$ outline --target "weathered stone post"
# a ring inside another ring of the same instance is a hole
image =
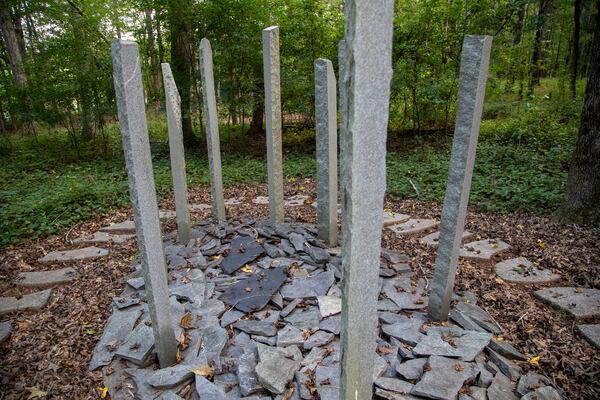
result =
[[[338,45],[338,77],[339,83],[338,87],[339,95],[338,101],[339,119],[339,134],[340,160],[347,158],[346,154],[348,150],[346,145],[347,135],[347,92],[348,78],[346,70],[346,43],[343,38]],[[349,173],[345,170],[347,166],[342,161],[340,164],[340,197],[341,219],[341,237],[342,247],[344,246],[343,242],[348,228],[345,217],[346,213],[345,210],[346,206],[344,186],[345,186],[344,180],[348,177]]]
[[[191,237],[191,223],[187,197],[187,187],[185,165],[185,156],[182,136],[180,98],[170,67],[169,63],[161,63],[165,92],[170,154],[171,168],[176,211],[176,217],[178,233],[178,240],[180,244],[187,244]]]
[[[343,266],[342,321],[341,342],[342,354],[340,399],[370,399],[372,395],[372,375],[376,344],[377,303],[379,292],[379,274],[383,202],[386,185],[386,141],[389,110],[390,84],[392,74],[391,57],[394,0],[350,0],[345,3],[346,24],[345,29],[346,54],[344,67],[347,72],[346,92],[347,96],[345,115],[347,127],[342,163],[345,176],[342,181],[346,205],[344,218],[347,230],[343,239]]]
[[[123,40],[113,40],[112,47],[113,73],[124,152],[128,176],[129,188],[134,214],[138,242],[142,258],[142,265],[149,308],[155,340],[155,346],[161,367],[171,366],[175,361],[177,346],[172,323],[167,280],[167,271],[163,249],[148,135],[140,67],[138,45],[134,42]]]
[[[331,61],[324,59],[318,59],[314,61],[315,75],[315,98],[316,132],[317,178],[317,212],[318,236],[334,247],[337,242],[337,187],[338,183],[337,174],[337,122],[336,89],[335,75]]]
[[[213,68],[212,49],[208,39],[202,38],[200,45],[200,61],[205,121],[205,129],[207,141],[208,155],[212,194],[212,204],[214,217],[221,221],[226,220],[223,191],[222,170],[221,164],[220,141],[218,125],[218,119],[214,81]]]
[[[263,30],[263,57],[264,77],[266,124],[268,179],[269,201],[269,213],[271,222],[277,224],[284,222],[283,178],[282,163],[282,130],[281,107],[280,80],[279,26],[272,26]]]
[[[447,319],[453,290],[461,241],[464,228],[467,206],[469,197],[485,91],[492,40],[491,36],[466,36],[463,43],[460,71],[457,114],[454,139],[448,177],[447,187],[441,219],[439,241],[429,301],[429,317],[439,322]]]

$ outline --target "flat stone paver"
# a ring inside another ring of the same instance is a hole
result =
[[[11,333],[13,328],[12,321],[9,320],[7,321],[0,322],[0,344],[1,344],[8,339]]]
[[[436,227],[439,225],[439,221],[428,219],[409,219],[409,220],[400,224],[392,225],[387,227],[387,229],[399,235],[406,236],[414,235],[428,230]]]
[[[224,205],[226,206],[230,206],[239,205],[243,203],[243,202],[241,199],[237,198],[229,198],[224,201]]]
[[[101,232],[106,232],[116,234],[135,234],[136,232],[135,224],[133,220],[127,220],[122,222],[109,225],[100,229]]]
[[[107,256],[110,252],[106,249],[100,248],[93,246],[83,248],[71,250],[58,251],[54,251],[49,253],[37,261],[45,263],[56,262],[60,262],[77,261]]]
[[[576,326],[577,330],[594,346],[600,349],[600,324],[581,324]]]
[[[554,282],[560,279],[560,275],[552,273],[550,270],[538,267],[525,258],[519,257],[500,262],[496,264],[495,269],[496,274],[502,279],[509,282],[524,284],[537,284]]]
[[[260,205],[268,205],[269,203],[269,198],[266,196],[258,196],[252,200],[252,203]]]
[[[398,213],[396,213],[392,211],[388,211],[384,210],[383,215],[383,226],[386,227],[392,225],[403,223],[409,220],[410,216],[406,214]]]
[[[440,232],[436,231],[420,239],[420,242],[425,245],[433,247],[437,247],[438,245]],[[462,238],[463,242],[465,240],[469,240],[473,235],[474,234],[468,231],[463,231]]]
[[[211,206],[207,204],[200,203],[198,204],[192,204],[189,206],[189,210],[192,212],[201,212],[206,210],[210,210],[212,208]]]
[[[304,195],[294,195],[284,200],[284,206],[289,207],[295,207],[299,206],[306,205],[306,201],[310,199],[310,196]]]
[[[486,239],[465,244],[460,250],[460,257],[474,261],[488,261],[497,254],[510,248],[510,245],[498,239]]]
[[[159,218],[162,219],[171,219],[176,218],[176,211],[170,210],[160,210],[159,213]]]
[[[17,311],[32,310],[39,310],[47,304],[51,297],[52,289],[47,289],[45,290],[25,295],[20,298],[12,297],[0,297],[0,315]]]
[[[553,306],[565,311],[576,318],[580,318],[600,316],[600,290],[595,289],[568,287],[554,287],[539,290],[533,293],[535,296]]]
[[[76,271],[70,267],[55,270],[47,271],[23,272],[19,274],[20,281],[17,282],[17,286],[45,288],[50,287],[72,281],[76,276]]]
[[[108,243],[123,243],[131,239],[135,238],[136,234],[113,234],[106,232],[98,231],[93,234],[81,237],[73,240],[73,244],[79,244],[83,243],[85,244]]]

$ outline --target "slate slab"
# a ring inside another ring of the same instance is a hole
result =
[[[232,309],[227,311],[221,316],[220,323],[221,327],[225,327],[224,328],[237,321],[245,315],[244,313],[234,309]]]
[[[85,244],[108,243],[114,243],[119,244],[135,238],[135,234],[113,234],[106,232],[98,231],[91,235],[84,236],[73,240],[73,244],[79,244],[83,243]]]
[[[287,278],[284,267],[279,267],[262,271],[253,275],[249,278],[235,284],[226,290],[219,298],[225,303],[234,307],[243,312],[251,312],[261,310],[269,301],[273,295],[281,286]]]
[[[273,393],[282,394],[285,390],[288,383],[294,376],[295,372],[299,369],[302,358],[300,350],[295,346],[290,346],[286,348],[281,348],[268,346],[258,343],[257,348],[260,362],[256,366],[255,372],[259,382],[266,388]]]
[[[385,377],[380,377],[373,382],[376,386],[388,391],[390,391],[401,394],[409,394],[414,386],[412,383],[401,380],[401,379]]]
[[[510,248],[510,245],[498,239],[486,239],[483,240],[467,243],[460,250],[459,257],[470,260],[483,262],[490,261],[492,257]]]
[[[499,368],[502,373],[512,380],[516,380],[520,378],[521,372],[521,368],[516,364],[505,357],[488,348],[487,352],[491,361]]]
[[[230,274],[234,272],[244,265],[253,261],[264,252],[264,249],[255,241],[253,237],[247,236],[238,236],[232,240],[230,250],[227,256],[223,258],[220,266],[226,274]]]
[[[328,271],[313,275],[303,279],[302,278],[294,279],[289,283],[285,284],[281,289],[281,293],[284,299],[288,300],[310,298],[326,295],[329,288],[333,285],[335,278],[333,271]]]
[[[428,230],[436,227],[439,225],[439,221],[434,220],[430,219],[409,219],[409,220],[400,224],[389,226],[386,228],[389,230],[400,236],[409,236],[417,234]]]
[[[277,336],[277,346],[282,347],[293,345],[302,345],[306,339],[303,334],[303,331],[297,328],[290,324],[289,324],[284,327],[278,331]]]
[[[94,349],[89,367],[90,372],[101,366],[108,365],[111,361],[114,354],[117,348],[127,337],[132,331],[136,322],[142,314],[141,306],[124,310],[113,310],[113,312],[104,328],[102,336]]]
[[[576,328],[582,336],[586,338],[592,345],[599,349],[600,349],[600,324],[580,324],[576,326]]]
[[[119,346],[114,355],[132,362],[137,365],[142,365],[146,362],[154,347],[155,341],[152,329],[153,328],[142,321],[128,336],[124,342]]]
[[[342,306],[340,297],[332,296],[318,296],[317,299],[321,316],[321,317],[325,318],[337,314],[341,312],[341,308]]]
[[[513,385],[510,379],[501,373],[497,373],[494,378],[490,386],[487,391],[487,395],[489,400],[517,400],[518,398],[514,395],[513,390]]]
[[[49,302],[52,294],[52,289],[46,289],[46,290],[24,295],[20,298],[12,297],[0,297],[0,315],[1,315],[17,311],[34,310],[39,310]]]
[[[13,328],[12,323],[12,321],[8,320],[9,321],[4,321],[0,322],[0,344],[1,344],[8,339],[11,333]]]
[[[406,214],[398,213],[392,211],[388,211],[384,210],[383,213],[383,227],[387,227],[388,226],[402,223],[408,221],[410,218],[410,216]]]
[[[233,328],[234,327],[247,333],[256,335],[265,336],[274,336],[277,334],[277,330],[274,324],[269,322],[254,320],[240,320],[233,324]]]
[[[510,359],[522,361],[526,361],[527,357],[521,353],[513,346],[509,343],[500,340],[492,339],[489,344],[488,347],[499,354]]]
[[[69,282],[73,280],[76,276],[76,271],[70,267],[48,271],[23,272],[18,275],[20,279],[17,283],[18,286],[30,287],[45,288]]]
[[[560,275],[552,273],[550,270],[537,267],[528,260],[521,257],[519,257],[499,262],[495,266],[495,272],[500,278],[508,282],[523,284],[538,284],[554,282],[560,279]]]
[[[398,364],[395,368],[399,375],[406,379],[411,380],[415,380],[420,378],[423,373],[423,367],[427,364],[428,360],[427,358],[418,358],[414,359],[408,360]]]
[[[204,377],[196,374],[195,379],[195,384],[196,392],[201,400],[228,400],[228,398],[222,389],[217,386],[213,383],[208,380]]]
[[[552,381],[548,378],[544,376],[534,372],[529,372],[526,374],[521,376],[518,382],[516,390],[517,395],[521,396],[521,397],[532,391],[544,386],[550,385]]]
[[[466,380],[475,376],[475,364],[439,356],[433,356],[429,358],[429,363],[430,370],[427,371],[419,382],[415,385],[411,391],[412,395],[442,400],[454,400],[463,384]]]
[[[298,309],[296,310],[285,318],[286,322],[290,323],[300,329],[318,329],[320,320],[320,314],[317,308],[305,309],[307,310]]]
[[[561,400],[562,398],[556,389],[550,386],[544,386],[533,391],[524,396],[523,396],[521,400]]]
[[[596,289],[569,287],[554,287],[539,290],[533,293],[535,296],[551,305],[564,311],[576,318],[583,318],[600,316],[600,290]]]
[[[309,350],[314,347],[318,347],[326,345],[334,339],[335,335],[331,333],[319,330],[313,334],[304,342],[303,346],[305,350]]]
[[[136,231],[135,224],[133,220],[127,220],[122,222],[109,225],[109,226],[104,227],[99,230],[101,232],[105,232],[113,234],[131,234],[135,235]]]
[[[495,334],[500,334],[502,331],[501,327],[497,324],[491,315],[480,307],[475,304],[471,303],[464,302],[460,302],[455,305],[454,309],[458,312],[462,313],[467,316],[476,323],[483,328],[488,331]]]
[[[422,279],[413,280],[413,273],[407,273],[391,279],[384,279],[381,292],[389,299],[393,301],[401,309],[415,310],[425,308],[427,305],[427,297],[425,289],[425,281]]]
[[[427,235],[420,239],[420,243],[432,247],[437,247],[439,242],[439,237],[440,233],[441,232],[437,231]],[[461,240],[468,240],[473,237],[473,233],[472,233],[468,231],[463,231],[462,235]]]
[[[341,315],[337,314],[323,319],[319,324],[319,329],[325,331],[330,332],[336,335],[339,335],[341,330]]]
[[[409,345],[414,346],[421,341],[421,340],[425,335],[421,331],[421,327],[425,321],[419,318],[411,318],[404,316],[399,316],[395,323],[388,325],[382,325],[382,331],[389,336],[393,337]]]
[[[263,388],[258,382],[255,370],[258,361],[257,348],[257,343],[251,340],[244,348],[244,352],[237,362],[237,372],[241,394],[247,396],[262,390]]]
[[[187,380],[191,379],[194,375],[190,366],[186,364],[178,364],[173,366],[156,370],[155,372],[148,377],[147,383],[156,388],[161,389],[168,389],[176,386]]]
[[[410,261],[410,257],[407,255],[393,250],[387,249],[382,249],[381,254],[382,257],[387,261],[392,264],[404,263],[408,263]]]
[[[427,334],[413,349],[413,354],[424,356],[431,355],[453,357],[458,357],[465,361],[473,361],[478,354],[488,345],[493,334],[473,331],[466,331],[459,328],[451,327],[429,327]]]
[[[147,383],[148,379],[154,371],[150,369],[126,368],[125,373],[129,375],[135,384],[135,393],[137,394],[136,398],[143,399],[153,399],[158,396],[159,390],[153,387]]]
[[[43,263],[60,262],[78,261],[108,256],[109,252],[107,249],[100,248],[93,246],[85,247],[85,248],[69,250],[59,251],[54,251],[47,254],[43,257],[38,260],[38,261]]]

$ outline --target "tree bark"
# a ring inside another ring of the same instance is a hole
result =
[[[542,45],[544,39],[545,29],[545,22],[547,14],[550,8],[551,0],[540,0],[536,24],[537,25],[530,67],[530,73],[528,87],[528,95],[532,95],[535,86],[539,85],[541,75]]]
[[[169,0],[168,5],[170,31],[171,53],[171,66],[173,74],[181,99],[182,127],[184,142],[188,144],[195,144],[197,141],[192,128],[191,107],[191,89],[192,85],[191,66],[192,61],[190,48],[191,32],[191,27],[190,12],[192,5],[190,0]]]
[[[575,0],[574,5],[574,19],[573,42],[573,48],[571,64],[571,71],[570,90],[571,98],[576,99],[576,86],[578,71],[578,65],[580,53],[579,45],[580,43],[580,26],[581,4],[581,0]]]
[[[0,6],[0,28],[3,40],[7,51],[14,82],[19,88],[27,84],[27,77],[23,63],[23,58],[11,12],[7,3],[3,1]]]
[[[157,101],[160,97],[161,88],[159,70],[158,58],[155,46],[154,28],[152,18],[152,10],[149,8],[145,8],[145,24],[147,39],[147,52],[150,63],[150,97],[153,103],[157,103]]]
[[[254,104],[249,131],[248,133],[255,135],[259,135],[264,133],[263,129],[264,107],[264,103],[260,95],[254,94]]]
[[[596,225],[600,224],[600,6],[596,19],[596,26],[585,94],[579,130],[576,145],[571,161],[566,190],[566,198],[561,210],[561,216],[565,221],[586,223]]]
[[[516,46],[520,44],[522,37],[523,24],[525,12],[525,8],[526,4],[525,0],[520,0],[517,11],[517,17],[515,25],[513,40],[513,46]]]

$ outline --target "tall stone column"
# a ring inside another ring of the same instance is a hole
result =
[[[170,67],[169,63],[161,63],[165,92],[170,154],[171,170],[176,211],[176,216],[178,235],[178,243],[186,245],[191,238],[191,223],[187,197],[187,188],[185,164],[185,155],[182,134],[180,98]]]
[[[430,318],[436,321],[446,320],[448,317],[457,267],[459,253],[463,232],[475,158],[487,78],[492,40],[491,36],[466,36],[463,43],[460,70],[457,115],[447,186],[441,219],[439,241],[428,306]]]
[[[226,216],[224,202],[221,159],[217,108],[214,81],[213,68],[212,49],[208,39],[202,38],[200,45],[200,61],[205,122],[205,129],[207,141],[208,155],[210,173],[212,200],[213,215],[220,221],[226,221]]]
[[[175,363],[177,344],[172,323],[167,280],[167,270],[165,261],[151,159],[141,75],[138,46],[135,42],[123,40],[114,40],[112,46],[113,74],[123,146],[128,176],[129,189],[134,215],[138,243],[140,250],[148,303],[155,340],[155,346],[161,367],[166,367]]]
[[[324,59],[318,59],[314,62],[315,74],[315,98],[316,132],[317,179],[317,213],[318,235],[321,239],[326,240],[331,246],[335,246],[337,242],[337,187],[338,183],[337,174],[337,116],[335,75],[331,61]]]
[[[341,336],[342,358],[340,399],[370,399],[372,395],[372,375],[376,345],[377,303],[379,292],[379,272],[383,216],[382,212],[386,181],[386,142],[389,110],[390,84],[392,73],[391,56],[394,0],[350,0],[345,3],[346,22],[345,31],[346,54],[344,67],[347,72],[346,98],[347,137],[344,141],[342,168],[346,176],[342,178],[345,204],[343,219],[348,228],[344,233],[342,255],[344,276],[342,295],[342,327]]]
[[[271,222],[277,224],[284,222],[283,176],[282,165],[282,126],[280,80],[279,32],[278,26],[272,26],[263,30],[263,57],[264,77],[266,124],[268,179],[269,201],[269,213]]]

